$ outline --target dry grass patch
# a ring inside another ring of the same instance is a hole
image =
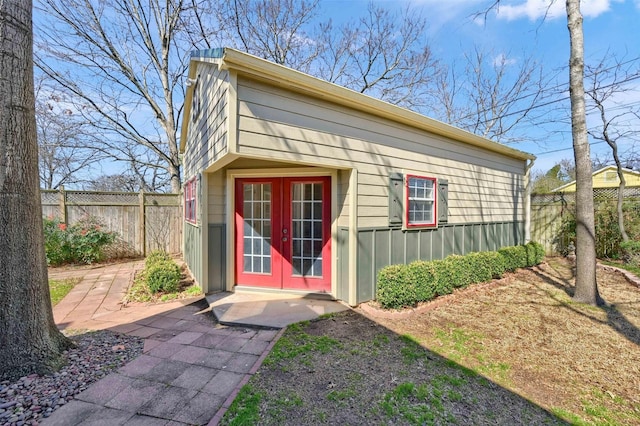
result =
[[[640,289],[629,284],[620,274],[598,270],[599,289],[608,306],[600,308],[576,304],[570,299],[574,283],[572,265],[562,258],[552,258],[546,264],[510,275],[502,285],[457,298],[449,304],[407,317],[379,321],[399,334],[412,336],[425,347],[475,371],[574,423],[601,424],[640,424]]]

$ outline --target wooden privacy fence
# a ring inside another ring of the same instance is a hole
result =
[[[160,249],[172,253],[180,253],[182,246],[182,221],[181,196],[177,194],[108,192],[72,191],[62,190],[41,190],[41,197],[43,218],[57,218],[70,226],[86,217],[94,217],[109,230],[119,234],[121,243],[137,254],[145,255],[151,251]]]
[[[531,199],[531,239],[544,245],[547,254],[561,254],[568,246],[572,242],[570,237],[561,233],[562,220],[575,212],[575,193],[551,193],[549,194],[532,194]],[[593,191],[594,203],[597,210],[599,203],[616,203],[618,194],[618,188],[595,188]],[[625,188],[623,196],[625,200],[635,199],[640,200],[640,187]]]

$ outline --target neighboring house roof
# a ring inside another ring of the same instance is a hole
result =
[[[607,166],[593,172],[592,177],[593,188],[615,188],[619,186],[620,181],[617,172],[617,167],[612,165],[613,166]],[[631,187],[640,186],[640,172],[630,169],[622,168],[625,178],[626,186]],[[576,192],[576,180],[570,182],[552,190],[551,192]]]
[[[214,63],[218,65],[219,69],[236,71],[268,82],[273,85],[282,87],[314,97],[328,100],[341,105],[388,119],[455,140],[521,160],[534,160],[536,156],[512,148],[439,121],[383,101],[289,68],[231,48],[218,48],[191,52],[191,64],[188,77],[194,79],[197,75],[197,67],[193,64],[199,62]],[[193,91],[193,86],[187,88],[181,134],[180,152],[184,152],[186,142]]]

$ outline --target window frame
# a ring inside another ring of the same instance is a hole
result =
[[[429,176],[411,174],[407,174],[405,177],[405,185],[404,210],[405,228],[409,229],[426,228],[432,228],[437,227],[438,213],[437,209],[438,195],[438,185],[437,178]],[[416,200],[425,201],[429,201],[433,203],[432,214],[432,221],[423,223],[411,223],[409,217],[411,202]],[[432,199],[414,197],[410,197],[409,183],[411,178],[423,180],[432,182],[432,187],[433,191]]]
[[[185,181],[184,190],[184,218],[186,222],[193,224],[197,224],[197,181],[196,177],[194,177],[186,182]]]

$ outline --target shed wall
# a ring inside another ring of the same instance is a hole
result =
[[[228,151],[227,141],[228,137],[228,103],[229,76],[227,71],[220,71],[215,64],[198,63],[198,81],[194,93],[194,103],[191,109],[191,117],[192,123],[189,127],[187,138],[189,142],[186,146],[184,166],[184,176],[188,178],[208,168]]]
[[[203,267],[202,238],[202,227],[184,221],[184,244],[183,257],[195,279],[200,285],[203,285]]]
[[[455,141],[321,100],[288,91],[244,78],[238,78],[238,148],[239,154],[335,168],[356,168],[358,172],[358,227],[380,227],[388,225],[388,196],[389,174],[393,172],[415,173],[449,180],[449,224],[503,222],[516,222],[524,220],[523,199],[524,161],[518,160]],[[338,225],[346,225],[342,214]]]

